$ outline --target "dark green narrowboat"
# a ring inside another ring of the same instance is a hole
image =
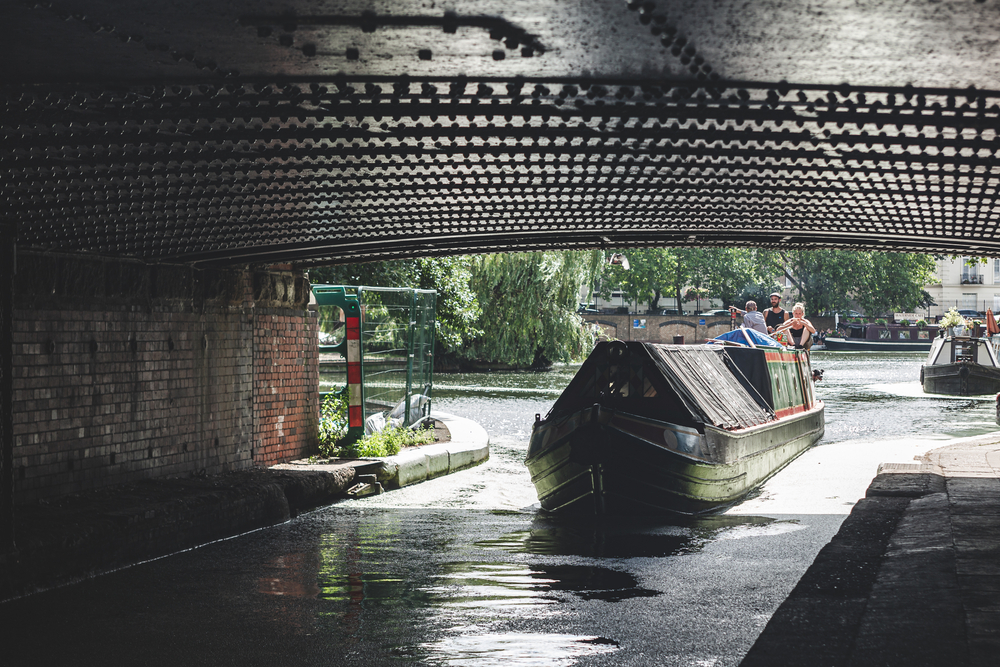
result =
[[[808,353],[777,348],[720,345],[688,346],[616,341],[598,344],[544,419],[537,414],[526,461],[542,507],[548,511],[599,514],[701,513],[730,505],[756,487],[821,438],[824,432],[824,406],[815,396]]]

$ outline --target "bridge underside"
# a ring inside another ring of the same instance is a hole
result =
[[[7,3],[0,11],[7,33],[2,60],[0,182],[4,213],[22,247],[207,265],[289,262],[316,264],[493,251],[658,245],[738,245],[1000,254],[1000,84],[1000,13],[993,3],[827,2],[622,2],[462,1],[432,8],[421,2],[149,2],[52,0]]]

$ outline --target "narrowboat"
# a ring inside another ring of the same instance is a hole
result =
[[[695,514],[716,510],[738,501],[822,437],[824,430],[824,404],[815,397],[808,353],[785,349],[765,335],[765,345],[716,344],[692,346],[616,341],[599,343],[544,418],[537,414],[526,460],[542,508],[554,512],[597,514]]]
[[[997,357],[997,341],[993,337],[987,338],[972,336],[946,335],[935,339],[926,361],[920,371],[920,382],[925,393],[967,396],[989,394],[1000,392],[1000,364]]]
[[[914,326],[891,326],[876,324],[850,324],[846,326],[844,335],[827,336],[824,342],[826,351],[874,351],[897,352],[901,351],[918,352],[927,352],[931,349],[934,333],[931,329]]]

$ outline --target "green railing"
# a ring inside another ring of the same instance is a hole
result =
[[[359,317],[360,354],[356,360],[360,365],[360,384],[350,402],[358,407],[361,421],[380,413],[388,413],[398,424],[411,425],[429,414],[433,385],[433,356],[435,325],[436,291],[405,288],[386,288],[313,285],[313,291],[319,312],[320,346],[320,389],[321,401],[329,392],[350,396],[348,337],[350,318]],[[364,435],[363,427],[351,419],[348,437],[352,441]]]

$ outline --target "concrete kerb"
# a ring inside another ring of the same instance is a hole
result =
[[[444,423],[451,436],[449,442],[411,448],[392,456],[379,459],[385,464],[378,474],[378,481],[388,488],[399,488],[478,465],[489,458],[489,436],[483,427],[468,419],[445,413],[432,413],[432,417]]]
[[[270,470],[303,471],[307,470],[324,471],[347,467],[354,469],[358,475],[375,474],[378,481],[385,489],[396,489],[478,465],[489,458],[489,437],[484,428],[474,421],[451,414],[434,412],[431,417],[443,423],[449,434],[449,441],[408,448],[393,456],[327,463],[311,463],[307,460],[273,466]]]

